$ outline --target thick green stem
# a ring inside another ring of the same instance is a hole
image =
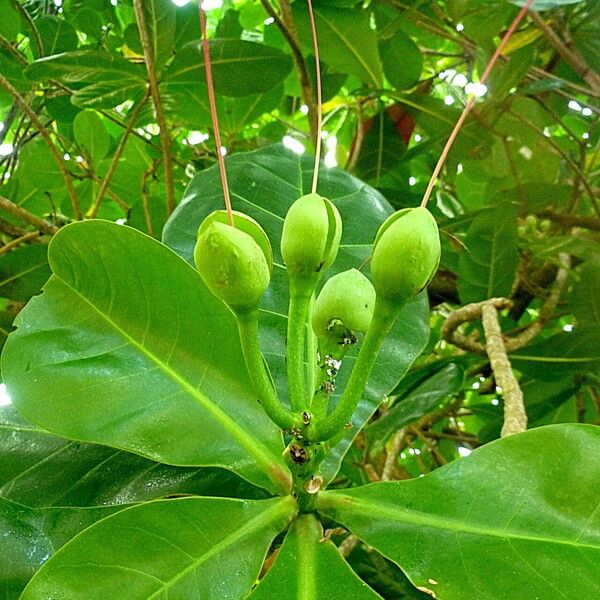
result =
[[[380,349],[394,322],[400,307],[395,307],[377,298],[372,321],[368,331],[362,343],[361,348],[346,388],[338,404],[332,413],[322,420],[316,422],[309,431],[309,438],[313,441],[325,441],[335,436],[338,432],[342,431],[353,415],[360,400]]]
[[[258,333],[258,310],[245,313],[237,313],[237,319],[240,339],[247,368],[263,408],[273,422],[283,429],[291,429],[295,424],[295,419],[291,412],[280,403],[267,371],[263,357],[260,351]]]
[[[308,393],[305,359],[311,300],[313,295],[316,282],[302,280],[298,281],[294,278],[290,278],[290,296],[288,316],[287,343],[287,363],[288,385],[292,412],[301,412],[307,410],[310,404],[310,397]]]
[[[339,369],[339,363],[343,358],[347,350],[347,346],[341,346],[338,344],[329,344],[321,343],[319,348],[320,360],[317,382],[312,401],[311,408],[312,418],[316,422],[326,417],[330,400],[335,390],[335,385],[336,379]]]

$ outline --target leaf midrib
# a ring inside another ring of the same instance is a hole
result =
[[[103,319],[134,347],[138,350],[174,381],[212,415],[232,436],[263,468],[263,472],[281,489],[281,480],[274,475],[273,471],[280,467],[276,455],[272,454],[262,443],[249,434],[233,419],[190,384],[185,379],[132,337],[115,322],[106,315],[94,304],[87,298],[55,273],[54,276],[69,289],[86,303]]]
[[[490,527],[468,526],[463,522],[448,518],[398,507],[392,508],[380,502],[365,500],[334,492],[325,492],[321,494],[320,508],[341,508],[355,513],[366,514],[372,517],[379,517],[414,525],[425,526],[454,532],[501,538],[506,541],[517,539],[527,541],[549,543],[570,546],[578,548],[600,549],[600,545],[577,543],[579,542],[549,537],[542,537],[538,535],[529,535],[511,530]]]
[[[183,577],[226,548],[233,545],[244,537],[251,534],[259,531],[271,522],[275,522],[278,518],[287,515],[292,516],[294,506],[294,502],[291,495],[280,500],[273,506],[249,521],[241,527],[222,539],[219,543],[213,546],[184,569],[180,571],[173,577],[169,580],[165,581],[163,586],[151,595],[147,597],[147,600],[151,600],[157,597],[176,583]]]

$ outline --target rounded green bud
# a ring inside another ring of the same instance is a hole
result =
[[[226,211],[215,211],[206,218],[199,227],[197,240],[194,251],[194,258],[197,269],[205,283],[212,293],[223,301],[235,312],[246,312],[257,308],[264,293],[269,285],[272,268],[272,251],[267,235],[258,223],[243,213],[234,212],[234,228],[230,225]]]
[[[425,207],[402,209],[389,217],[380,228],[374,242],[371,266],[372,278],[378,297],[395,304],[403,304],[420,291],[431,281],[438,267],[441,251],[439,233],[436,221]]]
[[[376,294],[373,285],[362,273],[355,269],[351,269],[340,273],[329,279],[324,285],[315,302],[312,319],[312,326],[317,337],[331,343],[342,345],[353,343],[358,332],[364,333],[368,330],[373,314]]]
[[[337,209],[331,201],[315,193],[304,195],[294,202],[288,211],[284,221],[281,244],[282,256],[289,273],[296,276],[305,277],[311,277],[322,272],[334,262],[340,243],[342,228],[341,218]]]

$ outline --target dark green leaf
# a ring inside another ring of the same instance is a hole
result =
[[[23,593],[22,600],[47,600],[58,593],[61,598],[83,598],[93,600],[122,597],[125,589],[128,600],[143,600],[162,597],[173,600],[242,599],[249,592],[273,538],[289,523],[296,510],[295,501],[289,497],[258,501],[205,498],[188,498],[152,502],[127,509],[99,522],[74,539],[53,556],[33,578]]]
[[[381,451],[387,440],[397,431],[433,411],[459,391],[463,383],[464,377],[464,372],[456,363],[450,363],[432,375],[417,387],[404,396],[399,398],[392,407],[380,418],[372,424],[367,426],[364,431],[370,443],[372,452]]]
[[[211,60],[216,94],[235,97],[259,94],[272,89],[283,82],[292,69],[293,63],[291,57],[276,48],[248,41],[231,39],[215,39],[210,42]],[[178,53],[166,72],[164,81],[171,86],[178,84],[189,90],[190,84],[205,83],[204,61],[200,42],[190,42]]]
[[[0,256],[0,297],[8,298],[12,300],[27,301],[32,296],[40,292],[43,285],[51,274],[47,258],[47,245],[37,244],[19,248]]]
[[[64,20],[54,16],[46,15],[36,20],[35,24],[42,40],[43,56],[50,56],[77,49],[78,39],[76,31],[71,24]],[[36,49],[35,43],[32,47],[35,55]]]
[[[456,461],[424,477],[402,482],[378,483],[355,489],[321,493],[319,501],[320,510],[340,523],[402,567],[414,584],[430,590],[445,600],[472,598],[500,599],[505,598],[563,598],[586,600],[597,596],[600,589],[600,514],[598,508],[600,477],[597,458],[600,452],[600,427],[569,424],[544,427],[496,441],[475,450],[470,457]]]
[[[381,88],[382,78],[382,70],[377,48],[376,34],[370,26],[368,12],[359,8],[355,9],[336,8],[318,5],[314,9],[320,58],[336,71],[356,76],[362,82],[377,88]],[[304,3],[296,2],[293,7],[299,38],[307,49],[312,50],[312,37],[308,11]]]
[[[313,514],[305,514],[298,517],[293,523],[279,551],[275,562],[265,577],[247,600],[328,600],[332,598],[345,598],[355,600],[382,598],[359,579],[342,557],[332,542],[324,539],[322,526]]]
[[[20,29],[20,17],[12,1],[13,0],[0,0],[0,35],[10,41],[14,41],[18,36]]]
[[[73,131],[76,142],[83,148],[87,155],[94,163],[105,157],[108,152],[110,145],[110,137],[106,129],[102,120],[94,111],[87,110],[79,113],[75,118],[73,124]]]
[[[423,59],[419,49],[412,39],[398,28],[395,32],[380,36],[378,43],[379,53],[385,75],[388,80],[396,89],[400,90],[409,88],[415,85],[419,80],[423,66]]]
[[[507,203],[500,203],[493,208],[480,212],[474,219],[467,232],[464,242],[465,247],[462,251],[459,259],[458,278],[458,292],[463,303],[471,303],[489,298],[508,295],[512,287],[519,258],[517,244],[517,209],[515,205]]]
[[[584,263],[579,273],[579,285],[574,286],[571,298],[571,304],[573,313],[579,323],[585,325],[593,323],[600,326],[600,256],[597,256]]]
[[[283,462],[281,435],[259,406],[245,369],[234,317],[205,287],[197,272],[164,246],[132,229],[97,220],[65,226],[53,239],[48,254],[54,275],[45,286],[43,295],[33,299],[19,315],[17,329],[5,344],[2,366],[6,384],[17,408],[30,420],[55,433],[78,440],[102,443],[175,465],[226,467],[255,483],[274,491],[288,490],[290,476]]]

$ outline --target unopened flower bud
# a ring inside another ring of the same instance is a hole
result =
[[[312,277],[322,272],[334,262],[339,246],[342,229],[341,218],[337,209],[331,201],[315,193],[311,193],[304,196],[295,201],[288,211],[284,221],[281,244],[281,250],[284,261],[290,275],[302,277]]]
[[[234,212],[234,227],[230,226],[226,211],[215,211],[208,216],[199,227],[194,256],[196,267],[205,283],[212,293],[228,305],[235,312],[244,312],[258,308],[261,298],[269,285],[272,267],[272,253],[270,243],[264,231],[256,221],[241,213]]]
[[[403,304],[423,289],[432,279],[438,267],[441,251],[438,226],[431,213],[424,207],[402,209],[389,217],[379,229],[374,243],[371,267],[372,280],[378,296],[397,305]]]
[[[375,290],[369,280],[355,268],[340,273],[329,279],[324,285],[315,302],[312,320],[312,327],[318,338],[340,345],[351,343],[358,332],[364,333],[368,330],[373,314],[375,302]]]

